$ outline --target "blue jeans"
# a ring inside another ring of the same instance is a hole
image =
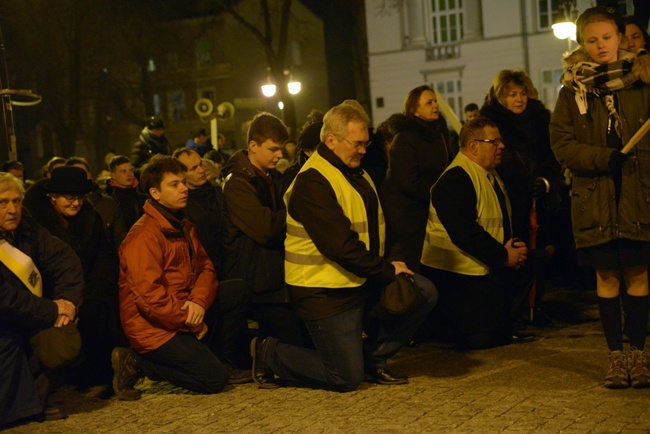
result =
[[[377,298],[372,298],[365,303],[329,318],[313,321],[306,321],[306,325],[313,339],[316,349],[303,348],[281,342],[272,337],[266,352],[264,361],[271,370],[282,379],[321,388],[344,392],[355,390],[363,380],[365,369],[385,368],[387,360],[398,352],[401,347],[405,344],[436,304],[438,295],[432,282],[417,273],[415,278],[423,293],[425,301],[410,314],[386,320],[376,314]],[[368,337],[364,342],[361,331],[366,331]]]

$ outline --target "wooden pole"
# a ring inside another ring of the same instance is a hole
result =
[[[650,119],[648,119],[642,126],[633,136],[630,140],[621,151],[622,153],[627,154],[632,148],[636,146],[639,141],[650,131]]]

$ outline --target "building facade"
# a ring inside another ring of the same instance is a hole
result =
[[[494,77],[503,69],[523,69],[529,74],[547,108],[553,109],[560,86],[561,58],[570,46],[574,50],[578,43],[556,39],[550,26],[555,22],[564,20],[564,11],[559,0],[405,0],[387,1],[369,0],[366,4],[369,58],[370,88],[374,125],[401,110],[404,98],[410,89],[422,84],[429,84],[438,90],[462,121],[464,105],[473,102],[481,106]],[[592,6],[592,0],[577,0],[574,11],[580,12]],[[622,0],[621,5],[631,12],[631,1]]]

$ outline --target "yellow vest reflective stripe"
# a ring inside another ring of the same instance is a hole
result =
[[[458,248],[451,240],[446,230],[438,218],[436,209],[429,203],[429,215],[421,259],[422,263],[430,267],[467,275],[485,275],[489,273],[489,267],[477,259]],[[460,152],[446,170],[459,166],[469,175],[477,195],[477,221],[490,235],[501,243],[504,242],[503,216],[496,193],[485,172]],[[495,181],[499,183],[506,196],[506,203],[509,216],[511,215],[510,203],[504,186],[497,174],[493,172],[495,176]]]
[[[294,219],[287,212],[287,236],[285,240],[285,279],[288,284],[306,287],[340,288],[349,287],[359,287],[367,280],[346,270],[338,264],[328,259],[320,253],[301,223]],[[328,180],[336,195],[337,200],[345,215],[351,222],[350,229],[358,233],[359,239],[368,246],[370,238],[366,210],[362,197],[349,183],[343,174],[316,151],[301,168],[300,173],[311,168],[317,170]],[[380,254],[383,255],[385,242],[385,223],[382,209],[378,199],[378,213],[380,244]],[[292,182],[284,197],[285,203],[288,207],[294,184]],[[364,172],[364,178],[374,188],[374,184],[368,175]]]

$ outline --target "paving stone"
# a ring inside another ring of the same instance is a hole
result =
[[[66,386],[53,396],[52,401],[71,415],[67,420],[43,423],[32,423],[8,429],[6,433],[102,433],[109,432],[153,434],[162,433],[377,433],[382,434],[405,433],[619,433],[634,434],[650,432],[650,390],[608,390],[602,386],[607,363],[607,351],[600,323],[594,321],[592,299],[578,293],[582,309],[572,307],[573,320],[542,331],[533,331],[539,339],[529,344],[513,345],[480,351],[465,352],[437,344],[424,344],[403,349],[390,363],[391,371],[410,376],[410,384],[390,387],[364,383],[357,391],[344,394],[299,387],[285,387],[275,390],[260,390],[253,384],[231,386],[218,395],[201,395],[188,392],[164,382],[143,381],[136,386],[143,391],[142,400],[124,403],[114,398],[100,400],[101,390],[97,389],[84,394]],[[571,303],[570,294],[561,294]]]

